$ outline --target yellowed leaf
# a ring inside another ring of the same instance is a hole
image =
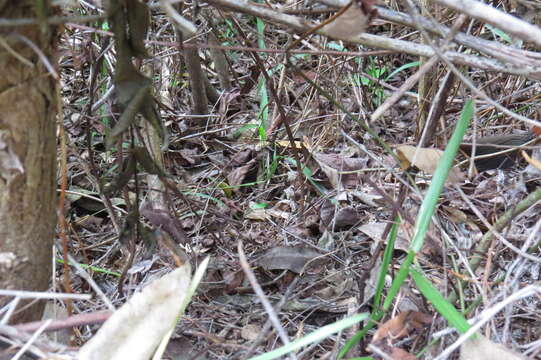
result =
[[[443,151],[437,149],[427,148],[419,148],[408,145],[402,145],[397,147],[397,155],[401,162],[401,166],[404,170],[411,166],[414,166],[427,173],[433,175],[443,154]],[[457,167],[452,167],[449,172],[447,181],[453,183],[457,183],[464,180],[464,175]]]

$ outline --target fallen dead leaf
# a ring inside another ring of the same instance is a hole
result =
[[[289,247],[283,246],[268,249],[258,260],[258,264],[266,270],[289,270],[299,274],[302,271],[306,264],[321,255],[319,252],[311,248],[302,246],[293,246]]]
[[[373,17],[376,15],[376,10],[373,8],[374,0],[362,0],[358,2],[353,2],[347,10],[333,21],[322,28],[323,32],[329,37],[345,40],[353,38],[359,35],[365,31]]]
[[[373,336],[372,343],[377,344],[385,340],[390,344],[397,339],[410,335],[415,330],[419,330],[432,322],[432,318],[430,315],[416,311],[404,311],[381,325]]]
[[[398,158],[401,160],[401,167],[404,169],[414,166],[427,173],[433,175],[443,154],[443,151],[437,149],[427,148],[419,148],[408,145],[401,145],[396,148]],[[465,178],[464,174],[457,167],[452,167],[449,172],[447,181],[451,183],[458,183],[464,180]]]
[[[360,170],[366,166],[366,159],[358,158],[349,158],[336,154],[332,154],[314,153],[313,156],[335,190],[339,191],[345,188],[354,188],[360,183],[360,178],[358,174],[354,173],[347,173],[350,172]]]
[[[229,186],[236,187],[241,185],[244,181],[247,175],[256,163],[255,160],[250,160],[247,164],[238,167],[232,170],[227,176],[227,178]]]
[[[320,209],[321,228],[320,230],[322,231],[332,225],[332,231],[339,231],[347,229],[358,223],[359,223],[360,217],[359,213],[355,209],[351,207],[346,207],[337,209],[332,202],[327,200],[323,204]]]
[[[381,222],[379,223],[369,223],[361,225],[358,229],[369,237],[377,242],[382,241],[386,242],[388,239],[382,239],[382,237],[384,230],[387,225],[386,223]],[[395,249],[401,250],[407,252],[409,248],[409,241],[403,231],[400,228],[395,243]]]

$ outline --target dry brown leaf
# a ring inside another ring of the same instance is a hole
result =
[[[433,175],[443,154],[443,151],[437,149],[427,148],[419,148],[408,145],[402,145],[397,147],[397,155],[401,162],[401,167],[404,169],[414,166],[427,173]],[[458,168],[452,167],[449,172],[447,181],[451,183],[458,183],[464,180],[465,176]]]
[[[255,162],[254,160],[250,160],[247,164],[238,167],[232,170],[227,176],[228,184],[233,187],[236,187],[241,185],[244,181],[247,175],[252,169]]]
[[[347,40],[359,35],[365,31],[373,17],[376,15],[376,11],[373,7],[375,0],[362,0],[358,2],[355,2],[341,15],[332,22],[326,25],[322,29],[326,35],[338,39]]]
[[[371,342],[375,344],[385,340],[390,344],[395,340],[402,337],[407,336],[414,330],[418,330],[431,323],[432,319],[431,315],[416,311],[405,311],[382,324],[375,333]]]
[[[361,225],[358,229],[369,237],[377,242],[382,241],[386,242],[388,239],[382,239],[383,232],[387,224],[382,222],[377,223],[369,223]],[[404,233],[402,229],[399,229],[399,232],[395,241],[395,249],[401,250],[407,252],[409,248],[409,242]]]
[[[332,154],[314,153],[313,156],[335,190],[339,191],[345,188],[355,188],[359,183],[360,179],[358,174],[354,173],[343,173],[359,170],[366,166],[366,160],[359,158],[348,158],[338,154]]]
[[[347,229],[358,223],[360,219],[360,215],[354,208],[350,207],[338,208],[330,201],[326,200],[320,208],[321,230],[322,231],[333,224],[332,231],[339,231]]]
[[[470,339],[463,343],[460,349],[460,360],[484,360],[488,359],[493,360],[526,360],[526,357],[511,350],[500,344],[495,343],[480,335],[478,335],[476,339]]]
[[[303,270],[306,264],[316,258],[321,256],[321,254],[312,248],[300,246],[295,246],[289,247],[283,246],[281,247],[275,247],[267,250],[258,260],[258,264],[266,270],[289,270],[299,274]]]

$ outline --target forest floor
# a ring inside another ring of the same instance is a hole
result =
[[[440,62],[422,77],[423,89],[415,85],[374,122],[370,117],[419,67],[419,56],[365,47],[312,35],[296,44],[295,53],[284,53],[292,36],[279,27],[247,15],[224,13],[204,6],[198,14],[198,28],[205,29],[195,43],[229,46],[227,51],[199,49],[203,68],[219,97],[215,103],[209,100],[208,116],[191,116],[193,100],[188,71],[169,18],[155,7],[146,46],[151,57],[143,61],[140,69],[152,78],[157,107],[171,138],[163,153],[163,171],[178,191],[161,186],[159,180],[140,167],[123,189],[105,196],[102,190],[119,172],[132,144],[153,143],[143,120],[124,140],[121,151],[106,148],[105,140],[119,116],[111,90],[116,63],[110,29],[68,24],[61,41],[60,65],[67,164],[67,179],[65,211],[70,254],[80,263],[91,267],[86,269],[113,305],[118,307],[148,283],[177,267],[174,258],[163,244],[149,244],[137,236],[122,236],[128,213],[139,207],[143,229],[164,230],[180,245],[194,269],[209,255],[211,264],[165,352],[168,359],[244,359],[283,345],[238,260],[240,242],[251,268],[291,341],[354,313],[372,312],[378,276],[386,271],[383,299],[408,252],[416,218],[439,160],[422,153],[418,172],[398,163],[374,137],[374,133],[395,152],[402,145],[416,146],[435,96],[448,75],[448,68]],[[478,172],[465,161],[451,172],[459,177],[445,185],[416,263],[443,297],[455,296],[452,304],[469,319],[478,319],[483,311],[496,308],[520,290],[539,283],[541,269],[539,217],[541,205],[538,201],[517,213],[491,237],[490,228],[541,185],[541,174],[519,154],[508,168]],[[458,338],[446,321],[407,278],[384,318],[347,355],[379,357],[377,348],[395,359],[434,358]],[[541,357],[541,296],[515,298],[488,319],[480,332],[494,341],[532,357]],[[541,119],[541,84],[522,76],[464,68],[460,70],[497,103],[527,118]],[[505,135],[529,131],[528,124],[504,115],[487,101],[474,96],[474,117],[463,142],[489,135]],[[424,147],[444,150],[472,93],[457,79],[448,83],[449,90],[434,130]],[[297,353],[296,359],[332,358],[363,324],[330,337]],[[418,40],[420,35],[413,29],[376,18],[368,32],[390,38]],[[398,214],[402,218],[389,267],[381,266],[390,225]],[[107,309],[99,297],[91,301],[74,301],[75,314]],[[487,27],[474,21],[469,32],[484,39],[506,42]],[[100,325],[87,325],[74,329],[75,342],[78,346],[94,335]],[[73,273],[69,276],[73,292],[94,293],[86,281]],[[63,265],[57,264],[56,289],[65,292]],[[330,11],[313,11],[312,20],[324,20]],[[86,14],[101,13],[82,4]],[[373,131],[370,135],[359,123],[366,122]],[[246,49],[255,47],[270,50],[255,52]],[[481,259],[472,269],[471,259]],[[407,11],[392,3],[394,10]],[[419,92],[427,95],[420,103]],[[467,160],[463,152],[456,159]]]

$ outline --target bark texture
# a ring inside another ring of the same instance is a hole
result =
[[[40,60],[37,51],[32,49],[27,43],[32,42],[51,63],[56,64],[52,56],[54,37],[51,29],[46,33],[43,26],[0,27],[0,35],[8,46],[0,46],[0,68],[2,72],[0,79],[0,289],[44,291],[48,288],[51,275],[51,265],[52,249],[56,219],[55,188],[55,157],[55,121],[56,109],[55,80]],[[40,9],[34,9],[33,4],[44,3],[48,1],[19,0],[0,3],[0,17],[12,19],[21,18],[35,18]],[[40,318],[43,304],[36,304],[12,318],[12,322]],[[0,298],[0,306],[11,299]]]

